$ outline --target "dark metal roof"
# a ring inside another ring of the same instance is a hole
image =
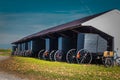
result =
[[[72,29],[77,27],[81,27],[81,25],[82,23],[87,21],[91,19],[101,15],[107,12],[109,12],[110,11],[106,11],[106,12],[104,12],[97,14],[89,16],[79,19],[73,21],[60,25],[47,29],[36,33],[25,37],[19,40],[12,43],[13,44],[14,44],[26,41],[34,38],[42,36],[53,33],[60,31],[62,31]]]

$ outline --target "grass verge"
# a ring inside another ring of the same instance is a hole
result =
[[[31,80],[94,80],[92,79],[97,80],[120,80],[120,67],[114,66],[116,67],[106,68],[104,66],[92,65],[86,65],[80,64],[82,65],[74,64],[70,64],[62,62],[54,62],[41,60],[33,58],[21,57],[12,57],[10,58],[9,59],[2,62],[0,62],[0,68],[2,68],[8,71],[14,72],[23,76],[27,77]]]
[[[11,49],[0,49],[0,52],[11,52]]]
[[[0,49],[0,56],[10,56],[11,54],[11,50],[9,49]]]
[[[12,54],[9,52],[5,52],[7,53],[0,52],[0,56],[10,56]]]

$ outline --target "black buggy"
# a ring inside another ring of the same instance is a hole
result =
[[[67,52],[66,57],[66,61],[70,63],[75,63],[73,62],[82,63],[90,64],[92,62],[96,62],[96,61],[101,59],[102,60],[103,55],[104,51],[107,51],[107,41],[103,38],[97,34],[82,33],[80,33],[79,35],[78,33],[77,44],[77,49],[71,49]]]

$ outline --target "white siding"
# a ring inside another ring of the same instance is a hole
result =
[[[115,42],[114,46],[114,50],[117,50],[117,47],[119,51],[118,51],[120,54],[120,11],[118,10],[113,10],[111,11],[99,16],[88,21],[83,23],[82,25],[85,26],[92,26],[110,35],[114,37],[114,44]]]

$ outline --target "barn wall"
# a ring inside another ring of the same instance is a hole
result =
[[[76,50],[77,44],[77,40],[72,38],[60,37],[58,39],[58,50],[62,50],[63,51],[63,55],[61,56],[63,56],[62,60],[65,61],[66,59],[66,57],[65,57],[68,51],[71,49],[75,48]]]
[[[50,38],[46,38],[45,41],[45,49],[48,50],[52,51],[53,50],[57,50],[58,48],[58,39],[56,38],[54,39]]]
[[[42,49],[44,49],[45,43],[45,41],[43,39],[37,38],[33,40],[32,41],[32,48],[33,52],[37,53]]]
[[[28,50],[28,42],[25,42],[25,50]]]
[[[25,49],[25,43],[21,43],[22,48],[21,46],[22,49],[20,50],[24,51]]]
[[[28,50],[32,50],[32,45],[33,41],[32,40],[28,42]]]
[[[119,45],[120,41],[120,35],[119,37],[120,33],[120,11],[116,10],[112,10],[112,11],[106,13],[102,15],[92,19],[88,21],[83,23],[82,25],[85,26],[92,26],[99,30],[100,30],[114,37],[114,49],[116,52],[118,48],[118,53],[120,53],[120,43]]]
[[[54,38],[56,39],[50,39],[50,51],[53,50],[57,50],[58,48],[58,38]]]
[[[16,51],[17,47],[17,45],[13,45],[12,48],[12,52]]]
[[[78,40],[71,38],[59,37],[58,44],[58,49],[64,51],[64,53],[67,53],[68,50],[75,48],[75,50],[77,46],[77,42],[76,41]]]
[[[45,50],[50,50],[50,40],[51,39],[47,38],[45,40]]]
[[[41,39],[39,39],[39,46],[40,44],[39,49],[42,50],[40,49],[45,49],[45,40]]]
[[[18,45],[18,51],[22,51],[22,46],[20,42]]]

